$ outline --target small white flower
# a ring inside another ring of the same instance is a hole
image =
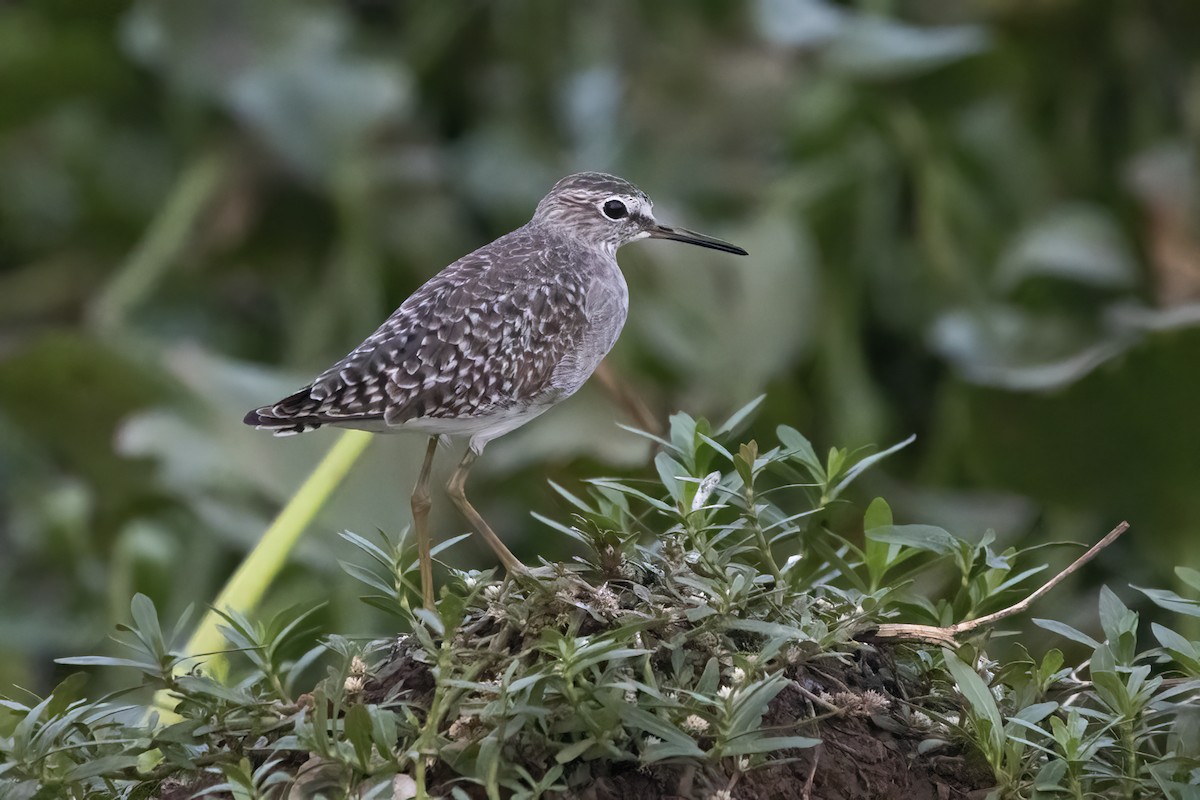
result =
[[[344,693],[348,696],[355,696],[359,694],[363,691],[365,684],[364,678],[359,675],[350,675],[345,679],[344,686]]]
[[[732,694],[733,690],[731,686],[723,685],[718,690],[717,694],[719,698],[724,699],[728,699]]]
[[[661,739],[653,735],[645,736],[644,745],[645,747],[649,747],[657,745],[662,743]]]
[[[860,707],[862,715],[871,715],[890,708],[892,702],[889,697],[875,690],[867,690],[860,698]]]
[[[603,583],[600,587],[593,589],[592,596],[593,604],[596,610],[610,615],[614,614],[620,610],[620,604],[617,596],[609,587],[607,583]]]
[[[625,690],[624,695],[624,699],[625,703],[631,705],[636,704],[638,695],[637,689],[630,688]]]
[[[694,735],[700,735],[706,733],[710,727],[708,721],[696,714],[691,714],[683,722],[681,727],[684,731]]]
[[[928,729],[933,728],[933,721],[928,715],[921,711],[916,710],[911,712],[910,717],[910,722],[913,728]]]
[[[490,584],[484,587],[483,594],[484,599],[490,603],[496,603],[500,598],[502,589],[499,584]]]
[[[734,667],[731,673],[731,679],[734,684],[742,684],[746,679],[746,674],[744,669],[740,667]]]
[[[364,660],[360,656],[356,655],[352,657],[349,671],[351,675],[362,676],[366,674],[367,670],[367,666]]]
[[[750,759],[744,756],[739,758],[737,764],[737,769],[740,771],[745,771],[749,769],[750,765]]]

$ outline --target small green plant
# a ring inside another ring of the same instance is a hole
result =
[[[449,569],[435,612],[422,609],[412,577],[414,556],[404,540],[343,535],[369,563],[342,564],[371,591],[362,599],[395,617],[399,636],[365,644],[335,635],[315,644],[305,627],[313,608],[292,609],[262,623],[231,612],[222,615],[230,671],[217,677],[204,659],[183,655],[184,620],[166,635],[148,598],[136,596],[117,638],[126,655],[64,659],[62,664],[136,670],[145,690],[167,693],[177,718],[163,721],[128,693],[84,700],[81,675],[71,676],[45,698],[16,696],[0,701],[0,776],[5,797],[144,798],[175,796],[254,798],[312,797],[529,798],[565,795],[600,781],[616,794],[631,781],[653,781],[683,795],[729,797],[795,765],[799,786],[819,784],[822,747],[830,752],[881,727],[912,743],[903,770],[933,754],[961,765],[942,782],[955,792],[989,787],[994,798],[1194,797],[1200,770],[1200,644],[1160,624],[1151,628],[1159,646],[1138,650],[1139,617],[1106,589],[1099,600],[1103,643],[1058,621],[1036,623],[1090,649],[1088,661],[1069,666],[1060,650],[994,663],[982,650],[982,630],[963,625],[1029,594],[1028,580],[1041,570],[1024,551],[994,549],[991,535],[970,543],[934,526],[896,524],[885,500],[875,499],[862,515],[861,536],[832,522],[847,517],[845,491],[865,469],[908,442],[866,457],[835,448],[822,460],[799,431],[781,426],[777,445],[732,444],[753,403],[719,426],[676,414],[655,458],[655,480],[592,480],[585,493],[554,487],[574,512],[568,521],[539,519],[580,546],[574,561],[540,565],[537,588],[482,572]],[[941,647],[878,638],[885,625],[964,632]],[[1200,616],[1200,604],[1171,593],[1141,590],[1165,609]],[[950,589],[932,599],[916,591],[916,579],[937,576]],[[1186,584],[1200,589],[1200,575],[1180,573]]]

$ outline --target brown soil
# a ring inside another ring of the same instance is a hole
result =
[[[826,660],[820,672],[802,667],[792,670],[794,683],[774,700],[763,723],[786,734],[812,736],[823,740],[817,747],[774,754],[778,762],[740,774],[712,777],[673,765],[637,768],[618,763],[589,787],[570,796],[567,800],[666,800],[719,797],[717,792],[728,788],[730,800],[978,800],[994,785],[989,770],[949,745],[930,754],[918,754],[917,747],[929,733],[911,729],[900,712],[903,689],[896,685],[878,651],[865,651],[866,656],[845,664]],[[433,691],[433,681],[425,664],[400,656],[384,665],[364,692],[365,702],[377,702],[400,691],[419,703]],[[811,696],[833,696],[842,691],[852,696],[870,690],[889,698],[890,707],[872,712],[847,713],[813,724],[812,718],[827,711],[814,706]],[[485,798],[481,789],[453,781],[455,776],[447,771],[436,775],[436,791],[448,796],[452,784],[473,798]],[[593,775],[603,771],[593,764]]]

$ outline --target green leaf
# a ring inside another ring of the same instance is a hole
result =
[[[756,440],[751,440],[740,445],[738,454],[734,459],[734,465],[745,486],[750,487],[754,485],[754,471],[759,451]]]
[[[576,759],[583,755],[586,751],[596,744],[596,740],[592,737],[586,737],[559,750],[555,755],[555,760],[560,764],[565,764]]]
[[[693,757],[703,757],[704,753],[690,736],[669,722],[634,704],[616,703],[615,707],[620,718],[625,725],[661,739],[666,744],[673,745],[679,755],[685,755]]]
[[[977,718],[986,721],[990,730],[981,732],[987,736],[993,754],[999,753],[1003,745],[1003,720],[995,700],[988,686],[973,668],[960,659],[955,653],[947,649],[943,649],[945,665]]]
[[[766,394],[760,394],[732,414],[717,429],[713,435],[717,437],[730,435],[736,432],[751,415],[756,412],[765,399]]]
[[[1034,788],[1039,791],[1054,792],[1062,792],[1067,790],[1061,784],[1067,773],[1068,765],[1066,761],[1061,759],[1050,759],[1039,771],[1034,782]]]
[[[1191,588],[1200,591],[1200,571],[1195,569],[1183,566],[1177,566],[1174,571],[1178,578],[1184,583]]]
[[[338,559],[338,563],[344,572],[359,581],[383,593],[387,596],[394,596],[396,592],[395,586],[389,581],[384,579],[369,569],[355,564]]]
[[[1172,657],[1192,677],[1200,677],[1200,652],[1197,648],[1195,643],[1171,629],[1156,623],[1152,623],[1151,628],[1155,637],[1162,646]]]
[[[893,526],[893,515],[889,504],[881,497],[876,497],[871,501],[864,515],[864,530],[880,529]]]
[[[552,489],[569,503],[582,513],[587,514],[595,513],[593,508],[581,499],[557,483],[551,480],[548,483]]]
[[[1028,723],[1035,724],[1044,719],[1058,709],[1060,705],[1056,702],[1049,701],[1038,703],[1025,707],[1012,716]]]
[[[836,569],[842,578],[849,582],[855,589],[865,594],[869,594],[871,590],[852,565],[839,554],[820,531],[816,531],[809,541],[809,546],[815,554]]]
[[[647,746],[643,752],[642,758],[647,763],[653,763],[669,759],[686,758],[704,758],[706,754],[694,742],[688,743],[663,742]]]
[[[672,448],[686,461],[690,461],[694,453],[697,423],[695,419],[683,412],[679,412],[669,417],[669,432]]]
[[[707,435],[702,434],[698,434],[699,439],[727,460],[733,462],[733,454],[717,440]]]
[[[685,485],[678,479],[689,477],[688,471],[666,452],[661,451],[654,457],[654,463],[662,485],[675,502],[682,508],[686,508],[690,503],[685,496]]]
[[[931,525],[913,524],[909,525],[889,525],[864,531],[867,539],[889,544],[895,544],[943,555],[950,555],[958,550],[959,540],[943,528]]]
[[[1137,615],[1126,606],[1108,586],[1102,586],[1100,591],[1099,606],[1099,611],[1101,626],[1110,642],[1116,644],[1124,634],[1136,631],[1137,621]]]
[[[469,533],[465,533],[450,538],[437,543],[431,547],[431,557],[435,558],[448,549],[461,542],[471,538],[473,534]]]
[[[788,680],[780,673],[776,673],[757,683],[751,685],[737,694],[737,701],[728,728],[734,735],[758,728],[770,702],[787,686]]]
[[[1094,649],[1100,647],[1100,643],[1091,637],[1065,623],[1053,620],[1034,618],[1032,623],[1044,629],[1058,634],[1063,637],[1082,644]]]
[[[415,608],[412,613],[420,620],[424,627],[433,632],[434,636],[445,637],[445,627],[440,616],[436,612],[423,608]]]
[[[398,738],[398,733],[396,721],[396,714],[385,709],[374,707],[375,711],[372,715],[372,738],[379,753],[394,760],[393,752],[396,746]]]
[[[52,718],[59,716],[66,710],[69,705],[82,696],[82,690],[88,681],[88,673],[78,672],[70,675],[58,684],[51,693],[51,701],[47,707],[47,715]]]
[[[793,749],[804,749],[813,747],[821,744],[822,740],[818,738],[795,736],[771,737],[759,737],[751,735],[736,738],[725,745],[722,749],[722,754],[726,756],[739,756]]]
[[[852,467],[841,481],[829,494],[829,500],[835,499],[860,475],[867,469],[887,457],[906,447],[917,439],[914,433],[904,440],[880,452],[867,457],[861,460]]]
[[[726,627],[731,630],[737,630],[760,634],[767,637],[785,639],[789,641],[809,641],[813,638],[809,633],[795,626],[755,619],[745,619],[733,618],[726,623]]]
[[[1061,650],[1052,647],[1045,655],[1038,670],[1038,677],[1042,686],[1047,686],[1051,680],[1058,672],[1062,667],[1065,662],[1065,658]]]
[[[341,538],[349,542],[367,554],[382,566],[388,569],[392,567],[392,558],[377,545],[364,537],[356,533],[347,530],[343,530],[338,534]]]
[[[709,658],[701,675],[695,686],[695,691],[702,695],[712,695],[716,693],[720,682],[720,665],[718,660],[715,656]]]
[[[155,607],[150,598],[141,593],[136,593],[131,602],[131,613],[135,626],[134,631],[147,646],[151,653],[160,658],[166,654],[166,647]]]
[[[1200,602],[1182,597],[1174,592],[1167,590],[1151,589],[1130,585],[1136,590],[1141,592],[1157,605],[1172,612],[1190,616],[1200,616]]]
[[[345,715],[344,722],[344,729],[346,736],[354,750],[360,768],[366,771],[370,764],[373,745],[373,725],[371,712],[366,705],[356,704],[350,706]]]
[[[667,514],[674,515],[678,513],[677,509],[657,498],[651,496],[639,490],[614,480],[604,479],[592,479],[586,482],[592,485],[617,492],[624,495],[638,498],[654,508]]]
[[[135,755],[109,755],[90,759],[69,769],[63,777],[65,782],[81,781],[91,778],[108,775],[114,776],[124,770],[130,768],[136,768],[139,758]]]
[[[151,663],[132,659],[98,656],[79,656],[55,659],[55,663],[77,666],[118,666],[135,668],[151,674],[159,674],[159,666]]]
[[[822,483],[826,480],[824,467],[816,455],[815,451],[808,439],[795,429],[785,425],[776,428],[776,435],[784,449],[782,455],[800,462],[804,466],[808,469],[813,478]]]

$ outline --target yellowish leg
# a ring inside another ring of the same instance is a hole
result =
[[[438,442],[437,437],[430,437],[423,463],[411,500],[413,522],[418,545],[419,567],[424,607],[431,610],[435,608],[432,570],[431,539],[428,527],[428,521],[431,505],[429,483],[434,456]]]
[[[463,459],[452,475],[447,486],[447,491],[451,499],[463,514],[477,534],[481,536],[493,550],[505,568],[510,573],[525,573],[527,569],[504,544],[468,500],[465,493],[465,485],[470,467],[479,455],[469,446]]]

